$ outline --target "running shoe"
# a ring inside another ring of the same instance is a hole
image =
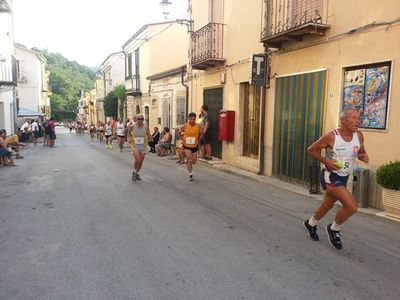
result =
[[[134,170],[132,173],[132,181],[136,181],[138,177],[138,175]]]
[[[193,181],[194,179],[193,180],[193,175],[191,173],[189,176],[189,181]]]
[[[340,231],[335,231],[331,229],[331,225],[333,224],[328,224],[326,228],[326,232],[327,232],[330,244],[335,248],[339,250],[342,249],[342,245],[340,237]]]
[[[137,172],[136,175],[136,180],[142,180],[139,174]]]
[[[312,226],[309,224],[309,220],[305,220],[303,223],[304,227],[307,229],[309,238],[312,240],[317,241],[319,240],[319,237],[317,233],[317,226]]]

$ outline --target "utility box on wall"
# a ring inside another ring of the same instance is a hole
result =
[[[221,141],[233,141],[234,139],[235,123],[235,111],[227,110],[220,110],[219,115],[218,139]]]

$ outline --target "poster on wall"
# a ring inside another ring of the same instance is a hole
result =
[[[387,106],[388,92],[389,66],[383,66],[381,67],[371,68],[366,70],[365,95],[364,111],[362,117],[361,122],[363,127],[370,128],[385,128],[386,114]]]
[[[362,109],[363,102],[364,96],[364,87],[365,69],[358,69],[360,70],[345,71],[344,94],[344,109],[356,108],[357,109]]]
[[[361,128],[382,129],[386,129],[386,120],[388,104],[389,79],[390,75],[390,64],[388,63],[379,65],[362,67],[355,69],[345,71],[344,76],[343,99],[343,109],[359,109],[361,114],[360,116]]]

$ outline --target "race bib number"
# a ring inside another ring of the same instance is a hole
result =
[[[196,140],[195,137],[187,137],[186,140],[186,144],[190,145],[194,145],[196,144]]]
[[[135,144],[139,145],[140,144],[144,144],[144,138],[142,137],[135,137],[134,140]]]
[[[343,161],[343,170],[348,171],[351,169],[352,169],[353,164],[354,160],[354,158],[352,157],[346,157],[342,159]]]

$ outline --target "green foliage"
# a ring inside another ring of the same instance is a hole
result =
[[[115,94],[119,101],[117,102],[119,102],[118,106],[119,110],[119,114],[122,118],[123,114],[126,100],[125,91],[125,86],[123,85],[119,85],[115,87],[113,91],[114,91]]]
[[[377,169],[377,180],[378,184],[385,188],[395,190],[400,190],[400,161],[391,162],[391,160],[389,163],[381,166]]]
[[[81,90],[86,91],[90,91],[94,87],[95,74],[89,67],[83,66],[74,61],[70,61],[61,54],[59,53],[50,53],[46,50],[42,50],[35,48],[33,49],[41,53],[45,56],[48,64],[47,67],[50,72],[49,82],[52,93],[50,100],[51,102],[51,110],[60,112],[64,110],[69,117],[72,112],[76,112]],[[59,114],[60,116],[65,114]],[[73,118],[74,120],[77,114]],[[60,120],[64,119],[56,118]]]
[[[106,117],[112,117],[116,119],[118,114],[118,98],[113,90],[104,98],[104,112]]]

